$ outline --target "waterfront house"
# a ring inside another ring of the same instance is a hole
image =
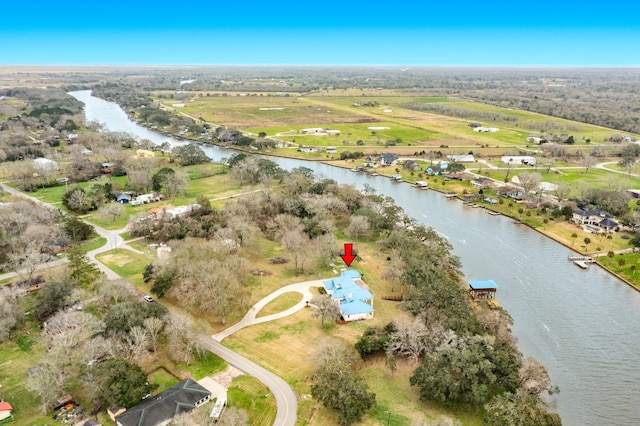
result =
[[[368,319],[373,318],[374,313],[373,304],[373,295],[369,290],[360,273],[355,270],[346,270],[341,272],[340,276],[329,280],[323,281],[323,288],[332,298],[333,302],[337,304],[341,312],[341,316],[344,321],[351,321]]]
[[[421,168],[419,164],[415,161],[411,160],[406,160],[403,164],[403,168],[404,170],[413,171],[417,171],[421,170]]]
[[[379,156],[377,160],[378,164],[382,166],[389,166],[397,164],[399,157],[397,154],[393,153],[384,153]]]
[[[619,230],[619,224],[615,220],[613,215],[605,211],[597,209],[590,210],[579,209],[573,212],[572,219],[574,223],[585,226],[588,230],[606,232]]]
[[[480,177],[470,181],[470,185],[474,188],[479,189],[487,189],[492,187],[493,185],[493,181],[488,178]]]

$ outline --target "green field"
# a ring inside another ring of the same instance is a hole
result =
[[[573,135],[577,145],[585,146],[587,139],[593,145],[602,143],[618,131],[525,111],[502,108],[456,98],[412,96],[380,96],[390,91],[354,93],[350,96],[343,96],[354,91],[336,90],[301,96],[194,96],[176,111],[212,123],[240,129],[255,134],[264,132],[269,136],[301,145],[319,146],[356,147],[358,141],[362,141],[362,146],[384,148],[388,141],[401,139],[403,146],[439,147],[443,146],[476,148],[480,146],[523,147],[527,145],[526,138],[546,130],[559,136]],[[315,127],[338,130],[342,133],[336,136],[301,135],[300,129]],[[501,129],[496,133],[476,133],[467,125],[471,122],[478,122],[487,127],[495,127]],[[158,99],[169,108],[178,101],[169,99]],[[409,107],[413,105],[426,105],[424,111]],[[368,127],[388,127],[390,129],[372,130]],[[377,102],[375,106],[361,106],[369,102]],[[301,158],[315,158],[312,154]]]

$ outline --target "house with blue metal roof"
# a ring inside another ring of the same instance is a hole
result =
[[[323,286],[327,294],[331,296],[334,302],[339,306],[343,320],[348,321],[360,320],[373,318],[373,295],[369,290],[360,273],[355,270],[346,270],[341,272],[341,276],[323,281]]]

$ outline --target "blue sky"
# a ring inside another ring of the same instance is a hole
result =
[[[258,65],[262,64],[305,65],[555,65],[640,66],[640,6],[637,1],[629,5],[599,3],[597,8],[588,4],[543,0],[533,3],[511,1],[469,2],[462,0],[455,2],[414,0],[410,3],[330,0],[320,2],[264,1],[232,1],[151,2],[114,0],[102,3],[71,0],[44,4],[14,1],[4,5],[0,22],[0,64],[153,64]]]

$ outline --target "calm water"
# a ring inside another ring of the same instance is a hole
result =
[[[303,166],[314,170],[318,176],[362,188],[366,182],[379,193],[393,197],[398,205],[418,221],[435,229],[453,245],[455,254],[461,258],[466,279],[493,279],[499,286],[497,298],[515,320],[513,330],[522,352],[539,360],[547,367],[554,382],[562,392],[551,400],[552,406],[561,416],[565,425],[640,425],[640,371],[635,359],[640,353],[640,294],[596,266],[584,271],[566,260],[571,250],[505,217],[488,215],[484,210],[467,207],[458,201],[451,201],[434,191],[422,191],[402,183],[395,183],[386,178],[363,175],[321,164],[288,159],[271,158],[286,169]],[[78,91],[70,94],[85,103],[87,120],[101,122],[108,130],[125,132],[160,143],[167,141],[175,145],[186,143],[151,131],[132,122],[118,105],[91,96],[90,91]],[[205,146],[206,153],[214,159],[231,156],[231,151]]]

